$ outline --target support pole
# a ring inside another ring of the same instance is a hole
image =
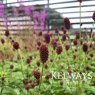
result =
[[[50,29],[49,28],[50,25],[49,20],[49,13],[50,15],[49,10],[49,2],[50,4],[49,0],[47,0],[47,17],[48,15],[47,19],[48,31],[48,33]]]

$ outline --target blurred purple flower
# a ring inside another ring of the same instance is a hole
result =
[[[31,12],[31,7],[29,6],[25,6],[24,8],[25,14],[29,16]]]
[[[21,6],[23,1],[22,0],[17,0],[17,1]]]
[[[39,12],[37,11],[33,12],[34,25],[34,30],[36,26],[36,30],[37,29],[43,30],[44,29],[44,25],[46,16],[46,10],[42,10]]]
[[[4,4],[2,3],[0,3],[0,17],[4,17]]]
[[[44,25],[46,16],[46,10],[42,10],[40,16],[40,20],[42,29],[44,29]]]
[[[19,14],[17,8],[14,6],[12,7],[13,15],[17,17],[19,16]]]

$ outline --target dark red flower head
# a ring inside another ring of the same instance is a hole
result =
[[[5,32],[5,36],[9,37],[8,36],[10,35],[9,30],[6,30]]]
[[[63,34],[62,39],[62,41],[66,41],[66,34]]]
[[[77,0],[81,3],[82,3],[83,0]]]
[[[61,29],[63,32],[65,28],[62,26]]]
[[[40,78],[40,72],[36,69],[35,68],[32,72],[32,73],[37,80],[41,79]]]
[[[75,45],[77,45],[77,40],[75,38],[73,41],[74,46]]]
[[[31,60],[29,57],[26,59],[26,64],[30,64]]]
[[[26,83],[25,88],[27,91],[30,89],[30,85],[28,84],[27,85]]]
[[[39,31],[38,36],[42,36],[42,32],[40,32]]]
[[[59,31],[58,28],[55,28],[55,33],[57,33],[58,35]]]
[[[65,19],[64,17],[64,22],[65,28],[69,30],[70,28],[70,20],[66,17]]]
[[[29,56],[30,60],[32,60],[32,56],[31,55]]]
[[[4,44],[5,42],[5,40],[3,39],[1,39],[1,43]]]
[[[63,32],[65,35],[67,32],[67,30],[65,28]]]
[[[40,49],[40,58],[43,63],[45,63],[48,59],[48,46],[47,48],[46,44],[42,43],[44,44],[41,44]]]
[[[37,61],[36,63],[39,68],[40,65],[40,61]]]
[[[68,67],[68,73],[70,77],[72,74],[72,68],[70,67]]]
[[[40,40],[39,42],[38,40],[37,45],[40,46],[41,44]]]
[[[62,50],[62,46],[60,45],[59,44],[56,48],[56,52],[57,54],[61,54]]]
[[[82,47],[84,52],[87,52],[88,50],[88,44],[86,43],[84,43]]]
[[[79,39],[81,35],[80,36],[80,32],[77,32],[75,33],[76,39]]]
[[[49,33],[45,33],[44,38],[46,43],[49,43],[50,41],[50,37]]]
[[[70,46],[70,44],[66,44],[65,47],[66,50],[69,50]]]
[[[67,31],[65,27],[62,27],[61,30],[62,30],[65,35]]]
[[[86,66],[85,68],[87,71],[91,70],[91,67],[90,66]]]
[[[52,39],[51,43],[53,47],[54,51],[57,46],[57,41],[54,39]]]
[[[51,78],[52,74],[51,76],[51,73],[47,73],[45,76],[45,80],[46,78],[47,80]]]
[[[95,22],[95,13],[94,11],[92,18]]]
[[[18,42],[14,42],[13,45],[14,49],[18,50],[19,48],[19,43]]]
[[[12,45],[15,41],[13,40],[11,41]]]

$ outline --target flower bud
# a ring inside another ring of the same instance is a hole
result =
[[[50,41],[50,37],[49,33],[45,33],[44,38],[46,43],[49,43]]]
[[[68,18],[66,18],[68,17],[64,18],[64,22],[65,28],[69,30],[70,28],[70,22]]]
[[[95,13],[94,11],[92,18],[95,22]]]
[[[60,45],[58,45],[56,49],[56,53],[59,54],[61,54],[62,50],[62,46]]]
[[[86,43],[84,43],[82,47],[84,52],[86,53],[88,50],[88,44]]]

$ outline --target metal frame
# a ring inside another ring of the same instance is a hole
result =
[[[58,9],[70,9],[70,8],[78,8],[79,6],[76,5],[73,5],[73,6],[64,6],[64,4],[67,4],[67,3],[70,4],[70,3],[74,3],[77,2],[77,0],[69,0],[69,1],[65,1],[63,0],[63,2],[50,3],[51,0],[46,0],[47,2],[46,4],[42,4],[48,7],[46,9],[47,9],[47,16],[50,16],[50,15],[56,15],[56,13],[53,13],[53,14],[49,13],[49,8],[50,8],[50,6],[54,5],[57,6],[57,4],[63,4],[63,7],[56,7],[51,9],[55,9],[56,10],[57,9],[58,10]],[[62,12],[60,13],[61,15],[66,14],[69,15],[69,14],[76,14],[76,13],[79,13],[79,11],[73,11],[73,12]],[[12,3],[9,3],[7,2],[8,0],[6,0],[6,3],[5,3],[5,9],[8,8],[8,6],[9,4],[13,4],[14,5],[14,4],[17,4],[18,2],[12,2]],[[48,32],[50,30],[50,26],[52,26],[50,25],[50,20],[52,19],[48,17],[47,19],[47,23],[48,23]],[[28,2],[36,2],[40,0],[35,0],[36,1],[32,0],[30,1],[28,0],[28,1],[23,1],[23,3],[28,3]],[[93,12],[93,10],[88,10],[88,11],[82,11],[82,13],[90,13]],[[90,7],[90,6],[92,7],[95,6],[94,4],[93,5],[88,4],[88,5],[84,5],[82,7]],[[71,20],[74,20],[74,19],[79,19],[79,17],[70,17]],[[89,22],[83,22],[83,24],[92,24],[92,21]],[[76,24],[79,25],[79,22],[73,22],[72,25],[76,25]],[[81,17],[86,19],[86,18],[88,19],[88,18],[90,18],[90,16],[86,16],[86,17]],[[8,29],[9,26],[8,23],[6,23],[6,28]],[[6,13],[5,13],[5,19],[10,18],[6,15]],[[94,1],[94,0],[85,0],[85,3],[86,1]],[[58,18],[57,20],[63,20]],[[25,19],[25,20],[22,20],[22,21],[28,21]],[[15,22],[15,20],[12,21]],[[60,24],[57,25],[60,26]],[[2,0],[3,1],[3,0]],[[21,21],[21,20],[20,20]],[[88,29],[89,29],[89,28]]]

